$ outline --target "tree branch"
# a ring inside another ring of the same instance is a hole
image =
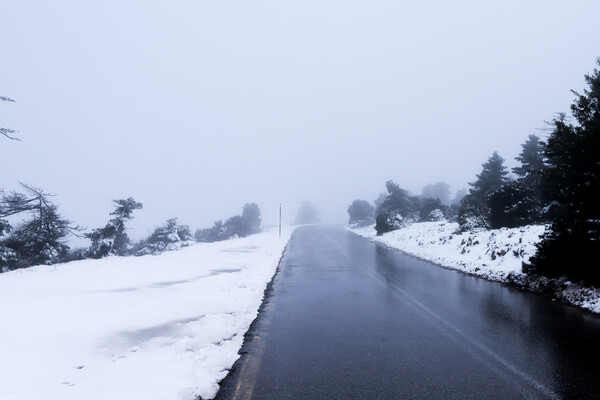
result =
[[[20,141],[20,139],[14,136],[13,135],[18,132],[17,131],[7,128],[0,128],[0,134],[11,140]],[[7,102],[14,102],[16,101],[12,99],[7,97],[1,96],[0,97],[0,101]]]
[[[20,141],[20,139],[12,135],[18,132],[16,131],[11,129],[5,128],[0,128],[0,134],[8,138],[9,139],[17,141]]]

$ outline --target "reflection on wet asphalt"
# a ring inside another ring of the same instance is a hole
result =
[[[531,399],[565,398],[572,399],[600,398],[600,318],[542,298],[436,266],[366,240],[335,226],[311,226],[297,229],[288,246],[270,296],[243,349],[244,354],[218,394],[217,399],[452,399]]]

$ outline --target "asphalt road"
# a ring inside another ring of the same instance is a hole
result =
[[[600,399],[600,318],[537,296],[436,266],[366,240],[335,226],[312,226],[297,229],[288,245],[282,263],[259,317],[252,327],[241,358],[223,384],[217,399],[496,399]]]

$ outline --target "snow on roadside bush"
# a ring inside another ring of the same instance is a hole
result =
[[[152,254],[157,255],[165,251],[170,251],[179,249],[194,244],[195,242],[189,226],[178,224],[176,218],[168,219],[164,226],[156,227],[151,235],[137,244],[133,250],[133,253],[138,256],[148,255]]]

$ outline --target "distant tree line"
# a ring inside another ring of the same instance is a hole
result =
[[[43,264],[47,265],[90,258],[95,259],[111,256],[132,256],[153,255],[191,245],[197,241],[214,241],[246,236],[260,232],[261,219],[259,206],[251,202],[244,206],[242,215],[229,218],[225,223],[218,221],[213,228],[197,231],[194,239],[189,226],[178,223],[176,218],[168,219],[164,225],[156,227],[150,235],[136,243],[132,243],[127,233],[127,224],[133,217],[133,211],[142,209],[143,205],[132,198],[113,200],[114,208],[107,223],[102,227],[86,232],[81,227],[73,225],[58,212],[58,207],[49,199],[53,196],[33,186],[22,184],[22,191],[6,192],[0,189],[0,272]],[[91,243],[87,248],[72,249],[67,245],[70,235],[89,239]]]
[[[222,220],[216,221],[212,227],[204,229],[200,229],[195,232],[195,239],[199,242],[212,242],[224,240],[236,237],[243,237],[260,232],[261,221],[260,214],[260,210],[257,204],[253,203],[249,203],[244,205],[241,215],[234,216],[229,218],[223,223]]]
[[[348,209],[349,223],[354,226],[374,225],[378,235],[404,227],[414,222],[445,219],[458,221],[460,232],[485,229],[511,228],[533,224],[546,224],[546,229],[535,255],[523,269],[525,273],[555,277],[566,276],[570,279],[596,285],[600,284],[600,266],[594,261],[600,249],[600,72],[595,68],[593,73],[585,76],[587,87],[582,94],[573,91],[576,100],[571,106],[572,120],[566,118],[565,114],[560,114],[551,122],[552,130],[545,142],[535,135],[529,135],[516,159],[520,165],[512,169],[515,178],[510,177],[503,158],[495,151],[487,160],[467,193],[459,193],[451,202],[444,183],[425,186],[422,196],[412,195],[392,181],[386,183],[387,194],[380,195],[373,205],[363,200],[355,200]]]
[[[349,225],[356,227],[374,225],[379,235],[404,227],[416,222],[425,222],[455,219],[461,199],[465,196],[465,191],[461,190],[456,193],[455,197],[451,199],[450,187],[447,183],[441,182],[426,185],[420,195],[413,195],[407,190],[402,188],[392,180],[386,182],[387,193],[381,193],[372,205],[368,200],[354,200],[348,208],[349,220]]]

